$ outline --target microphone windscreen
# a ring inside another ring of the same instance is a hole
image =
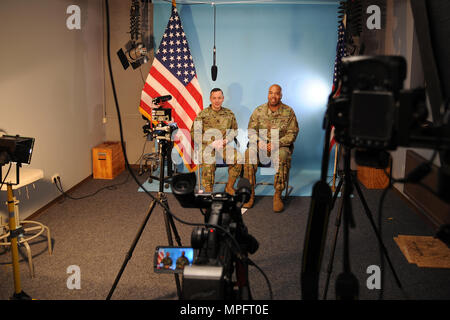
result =
[[[217,75],[218,69],[216,65],[213,65],[211,68],[211,72],[212,80],[215,81],[217,77]]]
[[[249,180],[245,178],[240,178],[238,182],[237,189],[238,190],[242,188],[252,189],[251,188],[251,186]]]

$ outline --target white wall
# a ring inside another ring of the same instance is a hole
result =
[[[50,181],[53,174],[60,173],[65,190],[69,189],[87,177],[92,173],[91,149],[105,139],[102,121],[102,114],[104,97],[103,58],[103,32],[102,1],[74,0],[1,0],[0,7],[0,127],[9,134],[34,137],[36,141],[30,167],[43,169],[45,177],[35,184],[36,189],[30,186],[27,193],[25,189],[15,193],[20,203],[19,207],[21,219],[24,219],[60,195],[56,188]],[[65,12],[69,5],[78,5],[81,10],[81,30],[69,30],[66,25],[66,20],[70,15]],[[0,214],[7,217],[7,210],[3,203],[6,198],[6,192],[0,192]]]

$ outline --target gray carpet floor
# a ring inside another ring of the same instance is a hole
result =
[[[35,218],[50,228],[54,254],[48,255],[46,239],[40,237],[31,244],[36,277],[30,278],[26,256],[20,258],[20,271],[22,288],[31,297],[42,300],[105,300],[109,292],[148,210],[151,200],[144,192],[138,192],[138,185],[125,171],[113,180],[88,180],[69,194],[75,198],[90,194],[103,187],[119,183],[116,187],[103,190],[94,196],[80,200],[65,199],[53,205]],[[272,210],[272,196],[258,197],[254,207],[246,212],[243,217],[249,231],[259,242],[259,249],[251,258],[266,274],[271,283],[274,300],[301,300],[300,275],[303,245],[310,201],[310,197],[289,197],[284,212],[275,214]],[[391,190],[384,201],[382,221],[382,238],[404,289],[399,289],[387,263],[381,266],[384,274],[383,300],[433,300],[450,299],[450,269],[421,268],[407,262],[393,238],[400,234],[433,236],[435,230],[397,194]],[[154,273],[152,264],[155,246],[168,244],[162,208],[156,206],[112,296],[112,300],[167,300],[178,299],[173,275]],[[356,227],[350,230],[350,258],[352,271],[359,281],[359,300],[378,300],[380,290],[367,288],[366,282],[370,275],[366,269],[371,265],[380,265],[380,256],[378,242],[358,198],[354,197],[352,201]],[[0,300],[9,299],[14,290],[10,251],[0,251]],[[320,294],[322,298],[335,228],[336,206],[330,216],[326,248],[324,252],[320,285]],[[336,277],[342,270],[342,227],[339,233],[328,290],[327,299],[336,299],[335,290]],[[250,266],[250,284],[253,298],[259,300],[269,299],[268,287],[261,272]],[[199,223],[203,222],[203,217],[198,209],[183,209],[172,194],[167,194],[171,211],[183,220]],[[380,190],[362,190],[376,221]],[[70,266],[78,266],[81,273],[79,289],[69,289],[67,283],[71,275]],[[175,222],[183,245],[189,246],[192,227]],[[143,183],[147,179],[143,175],[140,179]]]

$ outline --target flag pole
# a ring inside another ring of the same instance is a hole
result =
[[[337,162],[338,148],[339,146],[336,142],[335,147],[335,156],[334,163],[333,178],[332,191],[335,192],[336,188],[336,172]]]
[[[172,0],[172,6],[176,7],[176,1],[174,0]]]

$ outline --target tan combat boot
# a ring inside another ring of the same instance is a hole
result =
[[[255,183],[256,178],[255,176],[256,174],[252,167],[247,165],[245,166],[244,167],[244,177],[247,178],[248,178],[251,188],[251,195],[249,201],[244,204],[243,207],[246,208],[252,208],[254,204],[255,196],[255,187],[256,181]]]
[[[252,208],[254,203],[255,197],[255,190],[254,186],[252,186],[251,195],[249,201],[247,202],[242,206],[245,208]]]
[[[204,186],[204,192],[207,193],[212,193],[213,191],[213,187],[211,186]]]
[[[233,177],[229,175],[228,181],[225,187],[225,192],[233,196],[235,195],[234,185],[236,180],[236,177]]]
[[[276,190],[273,199],[273,211],[275,212],[279,212],[283,211],[284,207],[284,205],[282,201],[281,194],[282,196],[282,191],[280,190]]]

